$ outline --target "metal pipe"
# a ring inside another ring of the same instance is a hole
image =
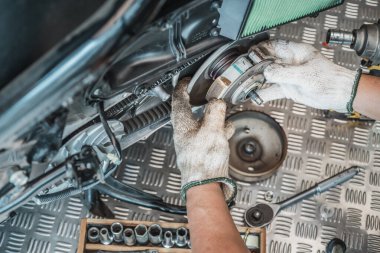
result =
[[[134,246],[136,243],[136,237],[134,232],[132,228],[126,228],[123,233],[123,237],[124,243],[128,246]]]
[[[157,224],[154,224],[150,226],[148,230],[148,234],[149,240],[151,243],[156,245],[161,243],[162,241],[162,230],[161,226]]]
[[[327,33],[326,40],[327,43],[329,44],[348,45],[352,45],[354,42],[354,37],[352,32],[348,32],[339,30],[329,29]]]
[[[162,244],[164,248],[172,248],[174,244],[173,235],[171,231],[167,231],[164,233],[164,237],[162,243]]]
[[[87,237],[89,242],[94,243],[100,242],[99,241],[99,229],[96,227],[90,227],[88,230]]]
[[[134,230],[135,232],[136,239],[139,244],[143,245],[147,244],[149,239],[148,236],[148,231],[147,227],[143,224],[140,224],[136,226]]]
[[[186,228],[185,227],[181,227],[176,230],[176,245],[179,247],[185,247],[187,244],[187,238],[188,232]]]
[[[111,227],[111,231],[113,235],[114,241],[117,242],[122,242],[123,240],[122,235],[123,229],[123,225],[121,223],[117,222],[116,223],[112,223]]]
[[[106,245],[107,245],[111,244],[113,240],[113,236],[112,235],[107,228],[103,227],[102,229],[101,227],[100,234],[100,243]]]

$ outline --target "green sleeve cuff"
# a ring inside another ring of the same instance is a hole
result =
[[[362,72],[362,70],[360,67],[357,71],[354,82],[351,93],[350,99],[348,103],[347,104],[347,112],[349,113],[353,113],[354,111],[353,106],[353,102],[356,96],[358,87],[360,80]]]
[[[223,189],[226,199],[227,204],[229,204],[235,199],[237,192],[237,187],[236,183],[232,179],[225,177],[219,177],[217,178],[207,179],[203,180],[193,181],[187,183],[182,187],[181,192],[181,196],[182,200],[186,203],[186,194],[189,189],[196,186],[205,185],[205,184],[218,182],[219,183],[223,183],[225,187]]]

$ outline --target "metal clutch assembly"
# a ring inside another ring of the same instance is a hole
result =
[[[191,103],[196,106],[204,104],[212,99],[222,99],[230,104],[236,105],[244,102],[248,100],[253,100],[258,104],[262,103],[261,98],[257,95],[255,91],[261,88],[265,81],[263,74],[264,69],[273,62],[273,58],[269,57],[267,52],[260,48],[250,45],[255,45],[259,42],[267,38],[267,34],[260,34],[252,38],[233,42],[220,48],[210,56],[192,78],[188,89],[190,96]]]
[[[247,182],[255,182],[269,177],[277,170],[285,158],[287,150],[287,141],[285,133],[279,124],[272,118],[268,115],[261,112],[253,111],[244,111],[232,115],[228,120],[232,122],[235,128],[235,133],[229,141],[230,147],[230,159],[229,170],[230,176],[239,180]]]

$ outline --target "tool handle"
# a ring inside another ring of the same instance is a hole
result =
[[[354,166],[337,174],[317,184],[311,188],[304,191],[290,198],[279,203],[278,203],[280,207],[280,210],[285,208],[291,205],[313,196],[317,194],[319,194],[328,190],[351,179],[352,178],[360,172],[360,167]]]

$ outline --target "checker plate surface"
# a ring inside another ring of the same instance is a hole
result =
[[[235,206],[230,210],[236,224],[243,225],[243,214],[246,208],[257,202],[265,202],[264,196],[267,191],[273,192],[274,201],[286,198],[352,165],[361,165],[366,170],[353,180],[328,192],[293,206],[282,212],[269,227],[267,245],[269,253],[324,253],[326,242],[335,237],[343,239],[347,243],[349,253],[374,253],[380,250],[380,121],[374,124],[364,123],[354,123],[324,118],[322,112],[287,100],[280,100],[261,107],[254,108],[247,104],[234,109],[234,111],[255,109],[268,113],[282,125],[288,137],[288,156],[277,173],[267,180],[255,184],[239,183],[239,191]],[[41,206],[30,203],[17,210],[18,215],[12,220],[0,226],[0,252],[75,252],[79,231],[79,218],[90,217],[78,196]],[[172,128],[168,126],[163,128],[146,140],[138,143],[127,150],[124,166],[118,171],[117,178],[125,183],[134,185],[148,192],[163,196],[166,201],[175,204],[182,204],[179,197],[180,183],[180,175],[175,165],[175,155],[172,142]],[[349,48],[337,49],[320,48],[328,28],[338,28],[351,30],[358,27],[365,22],[376,22],[380,17],[380,5],[378,0],[351,0],[339,7],[322,13],[316,18],[307,18],[291,23],[270,31],[272,38],[279,38],[305,42],[311,44],[320,49],[325,56],[343,66],[353,69],[358,66],[359,59]],[[184,217],[171,215],[127,204],[105,197],[104,201],[109,205],[117,218],[156,221],[185,221]]]

